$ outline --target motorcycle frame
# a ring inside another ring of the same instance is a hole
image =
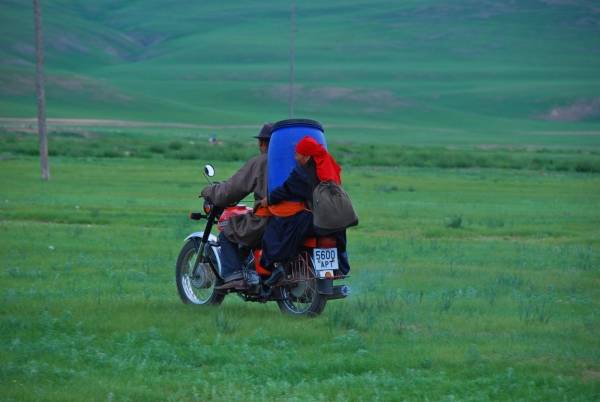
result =
[[[217,221],[218,216],[223,212],[224,208],[213,206],[207,215],[201,215],[199,219],[206,219],[207,221],[204,231],[200,231],[192,233],[186,237],[185,241],[192,240],[200,243],[197,245],[198,251],[194,267],[197,267],[199,263],[206,262],[206,245],[210,246],[210,243],[218,243],[217,237],[211,233],[212,227]],[[347,288],[346,285],[338,286],[333,286],[333,281],[338,279],[347,278],[347,276],[342,277],[326,278],[320,278],[316,277],[317,291],[329,299],[345,298],[347,295],[344,291],[341,295],[342,288]],[[214,254],[217,260],[217,267],[214,267],[213,264],[209,264],[215,275],[219,278],[223,279],[221,272],[221,263],[219,249]],[[271,300],[277,300],[277,295],[273,298],[259,299],[236,292],[247,301],[258,301],[265,302]],[[279,290],[276,286],[273,290],[279,294]],[[314,265],[310,253],[307,257],[311,260]]]

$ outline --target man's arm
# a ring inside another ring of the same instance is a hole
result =
[[[254,191],[258,178],[257,165],[261,156],[252,159],[243,166],[229,179],[221,183],[211,185],[204,188],[201,193],[203,197],[208,198],[217,206],[225,207],[238,202],[249,194]]]

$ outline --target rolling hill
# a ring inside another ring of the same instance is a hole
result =
[[[296,115],[313,117],[335,128],[332,134],[352,139],[377,138],[383,141],[491,144],[553,142],[556,136],[572,146],[600,146],[600,7],[593,1],[544,0],[516,1],[332,1],[298,1],[297,16]],[[94,2],[60,0],[44,4],[48,117],[114,119],[201,124],[250,124],[287,117],[290,3],[272,0],[216,2],[98,0]],[[6,0],[0,3],[0,117],[31,117],[35,115],[33,30],[31,4]]]

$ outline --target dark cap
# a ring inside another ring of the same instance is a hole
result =
[[[260,139],[270,139],[273,129],[273,124],[271,123],[265,123],[262,127],[258,136],[253,137],[255,138]]]

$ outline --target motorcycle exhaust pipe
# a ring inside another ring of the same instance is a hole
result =
[[[338,286],[333,286],[331,294],[327,295],[327,299],[329,300],[336,299],[341,299],[345,298],[350,295],[351,291],[351,288],[347,285],[340,285]]]

